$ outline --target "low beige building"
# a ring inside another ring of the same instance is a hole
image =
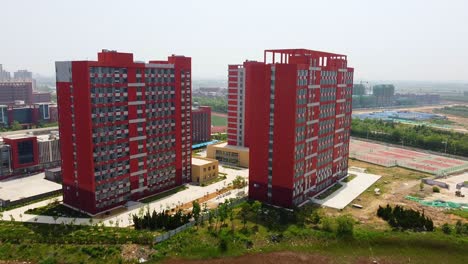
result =
[[[249,168],[249,148],[236,146],[232,146],[227,144],[227,142],[217,144],[209,145],[207,147],[207,157],[209,158],[218,160],[218,161],[226,164],[235,166]]]
[[[198,157],[192,157],[192,182],[200,184],[203,184],[208,181],[214,179],[219,176],[218,175],[218,166],[219,162],[217,160],[213,159]]]

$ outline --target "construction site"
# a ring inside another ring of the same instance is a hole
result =
[[[452,157],[437,155],[431,153],[359,140],[351,139],[350,146],[350,175],[357,174],[351,169],[357,167],[368,173],[382,176],[375,183],[351,202],[351,206],[347,206],[340,211],[328,208],[324,209],[330,215],[350,214],[357,218],[360,222],[384,228],[387,224],[377,217],[375,213],[379,205],[383,207],[387,204],[404,206],[424,213],[432,219],[439,225],[446,223],[454,224],[457,220],[466,221],[465,216],[468,211],[468,161]]]

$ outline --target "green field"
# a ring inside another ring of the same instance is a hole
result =
[[[212,114],[211,117],[211,125],[216,126],[227,126],[227,118],[225,117],[216,116]]]

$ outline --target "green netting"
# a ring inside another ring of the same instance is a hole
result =
[[[456,209],[460,209],[466,211],[468,211],[468,204],[464,203],[449,202],[441,200],[427,201],[425,201],[417,197],[410,196],[406,196],[405,198],[413,201],[418,202],[423,205],[428,206],[442,208]]]

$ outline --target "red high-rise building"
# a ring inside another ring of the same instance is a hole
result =
[[[207,106],[200,106],[192,109],[192,141],[195,143],[205,142],[210,141],[211,137],[211,107]]]
[[[92,214],[102,212],[123,205],[130,200],[135,200],[173,188],[191,180],[191,58],[172,55],[165,61],[135,62],[132,54],[104,50],[98,54],[98,61],[56,62],[56,70],[62,162],[64,204]]]
[[[353,68],[347,67],[347,56],[303,49],[291,49],[289,50],[265,50],[265,62],[246,62],[242,68],[230,66],[230,88],[236,85],[238,88],[243,74],[243,93],[247,91],[249,96],[244,96],[245,103],[237,103],[244,108],[230,108],[244,118],[244,143],[247,138],[250,147],[249,162],[249,198],[284,207],[292,207],[300,204],[313,195],[328,187],[347,174],[352,102]],[[241,96],[231,91],[229,95],[232,101]],[[238,138],[230,136],[229,140],[233,145]],[[237,75],[237,84],[236,84],[235,71],[242,73]],[[272,57],[271,62],[267,62],[267,57]]]
[[[247,61],[242,65],[229,65],[228,68],[228,127],[227,131],[228,145],[245,147],[249,147],[248,138],[249,135],[246,131],[249,125],[248,121],[247,101],[252,98],[249,96],[246,84],[246,77],[245,70],[248,65],[262,64],[263,63],[252,61]]]

